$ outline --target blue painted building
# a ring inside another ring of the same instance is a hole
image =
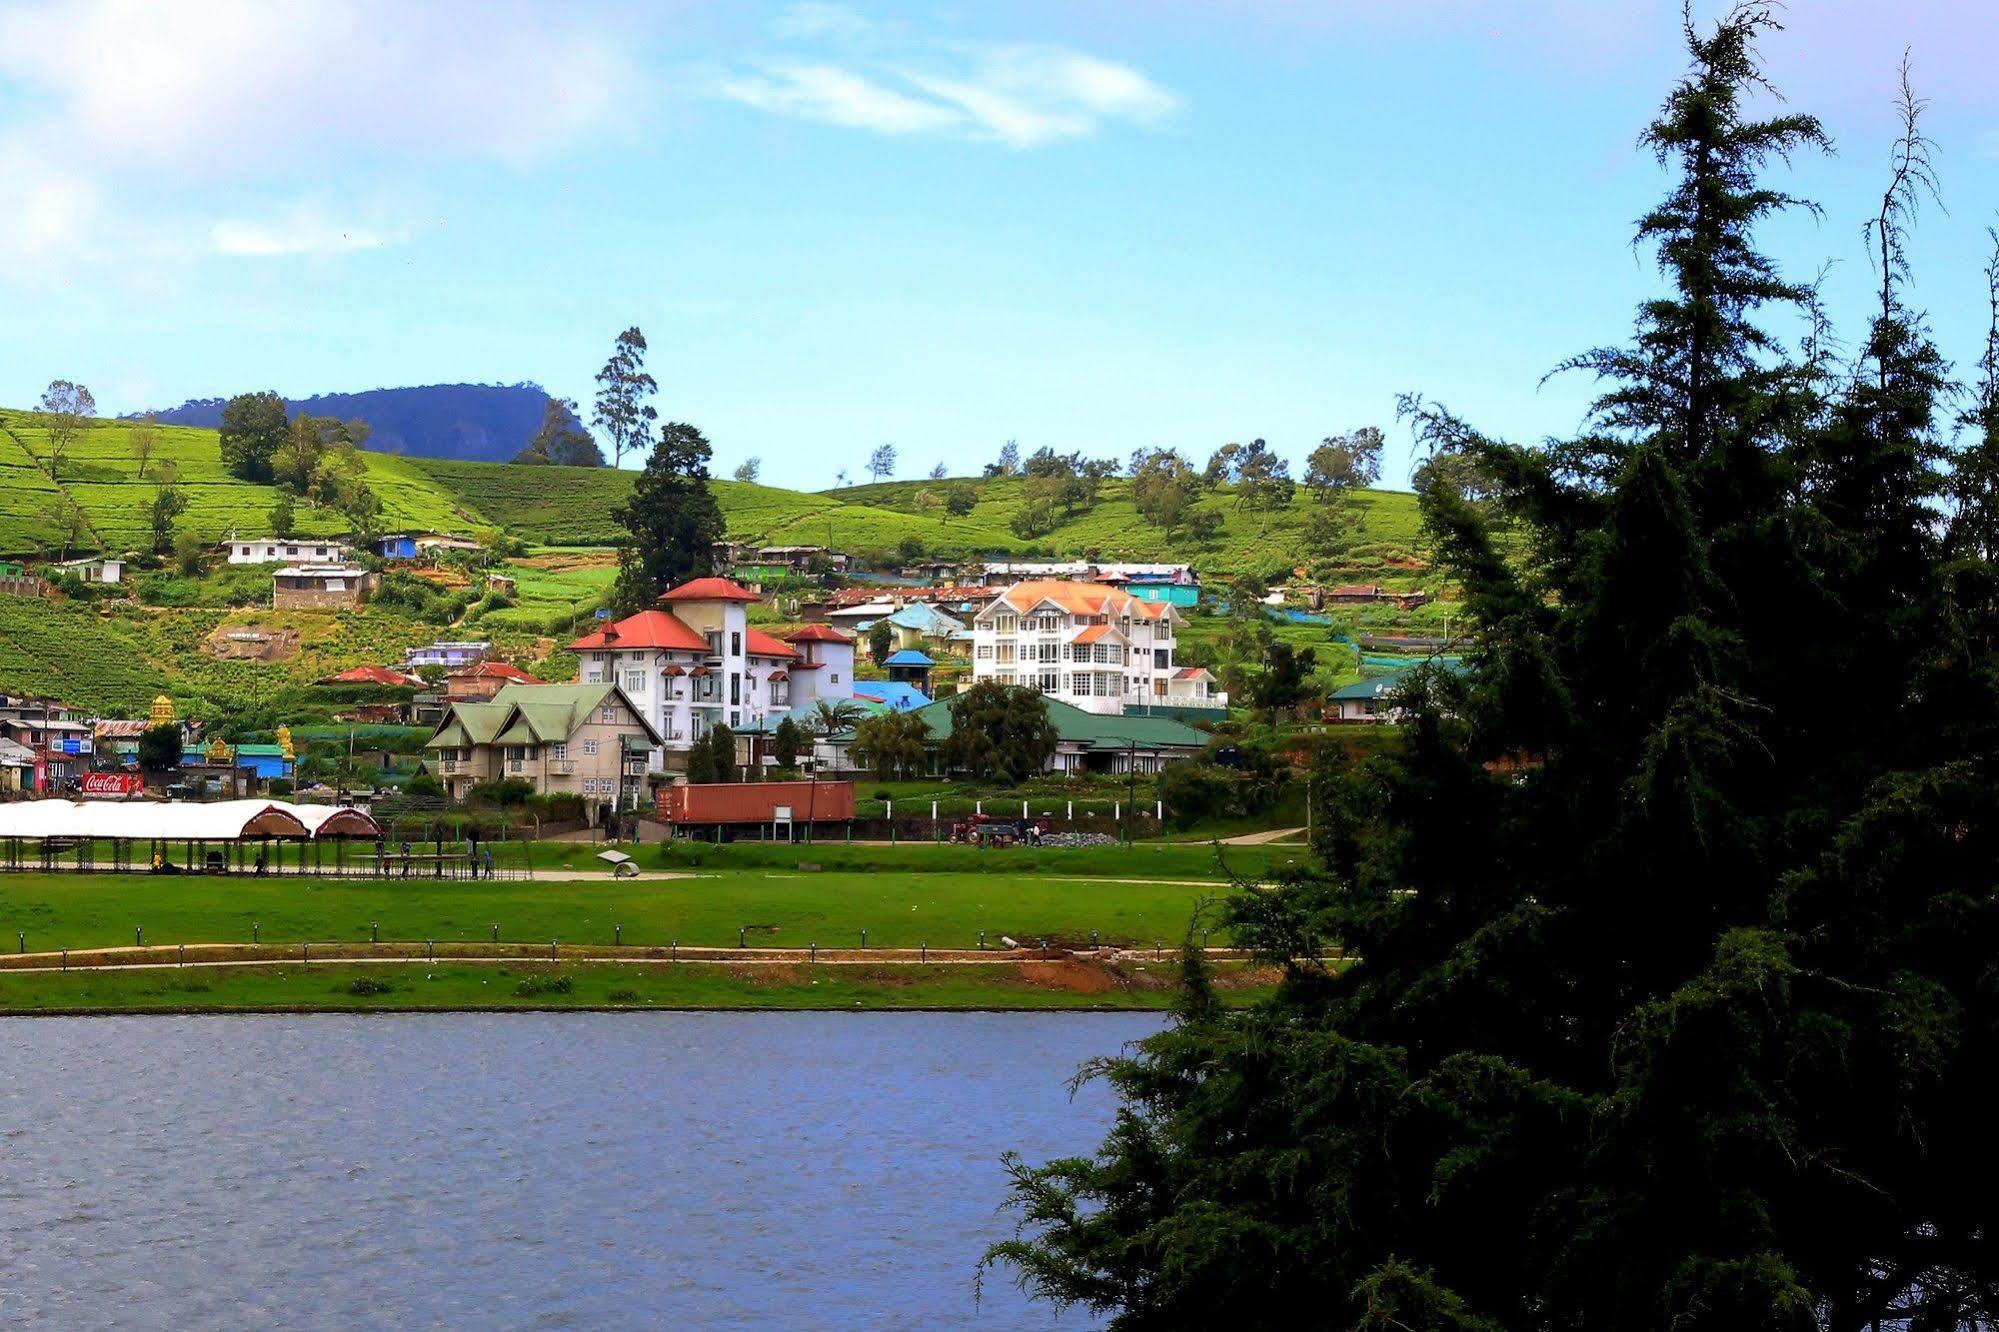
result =
[[[396,559],[415,559],[417,552],[416,542],[414,536],[403,534],[383,536],[377,543],[378,552],[383,558]]]

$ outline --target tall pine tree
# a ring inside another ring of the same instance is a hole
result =
[[[1999,1161],[1986,1106],[1999,1043],[1999,748],[1992,568],[1979,512],[1991,492],[1943,476],[1937,419],[1948,372],[1906,299],[1902,241],[1930,175],[1913,95],[1872,242],[1882,257],[1882,296],[1857,363],[1838,373],[1813,289],[1782,276],[1754,245],[1757,224],[1803,203],[1766,183],[1773,167],[1826,141],[1810,116],[1751,114],[1767,89],[1754,52],[1770,11],[1747,4],[1687,40],[1692,64],[1643,140],[1676,177],[1638,233],[1658,253],[1667,288],[1639,309],[1635,339],[1570,361],[1605,385],[1583,436],[1539,449],[1496,442],[1430,402],[1404,404],[1422,440],[1460,467],[1427,470],[1419,495],[1437,557],[1462,586],[1474,641],[1463,677],[1419,671],[1402,692],[1410,719],[1392,753],[1319,770],[1321,870],[1232,898],[1224,921],[1284,973],[1277,995],[1242,1012],[1218,1006],[1196,956],[1174,1026],[1098,1069],[1121,1102],[1111,1136],[1094,1156],[1010,1166],[1025,1232],[993,1253],[1033,1292],[1114,1314],[1116,1327],[1295,1327],[1600,1330],[1974,1328],[1999,1317]],[[1811,329],[1795,357],[1769,329],[1788,311]],[[1476,475],[1476,501],[1450,480]]]
[[[662,427],[658,439],[626,502],[610,515],[630,534],[620,546],[619,572],[612,591],[617,611],[627,614],[647,607],[672,586],[711,571],[713,543],[721,539],[725,530],[719,505],[709,487],[708,465],[713,451],[704,436],[692,425],[672,421]]]

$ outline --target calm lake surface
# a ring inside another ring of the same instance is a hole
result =
[[[1158,1029],[1150,1015],[725,1013],[57,1018],[0,1021],[0,1321],[67,1326],[891,1327],[1086,1327],[1086,1318],[1026,1303],[1003,1278],[975,1305],[970,1281],[984,1245],[1011,1232],[998,1156],[1011,1146],[1036,1159],[1093,1148],[1108,1122],[1110,1103],[1100,1087],[1070,1099],[1065,1083],[1079,1063]]]

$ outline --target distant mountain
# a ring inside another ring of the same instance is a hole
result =
[[[286,400],[289,411],[368,422],[372,432],[367,447],[373,451],[452,460],[506,462],[525,447],[540,425],[549,395],[536,384],[508,385],[461,384],[379,389]],[[156,412],[161,423],[209,428],[219,427],[224,398],[190,400],[178,407]]]

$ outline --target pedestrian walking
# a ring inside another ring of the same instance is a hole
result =
[[[405,879],[410,878],[411,866],[411,846],[408,840],[404,839],[401,844],[401,877]]]
[[[494,865],[493,856],[489,846],[483,852],[483,860],[486,878],[491,881],[494,876]]]

